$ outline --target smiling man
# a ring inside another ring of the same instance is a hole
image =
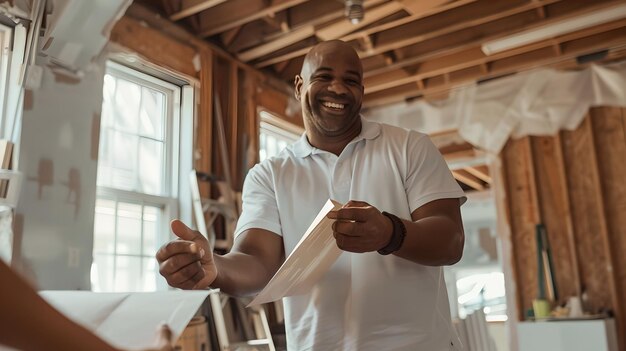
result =
[[[172,230],[180,239],[164,245],[157,254],[161,273],[170,285],[185,289],[217,287],[232,295],[250,295],[261,290],[293,248],[329,197],[347,205],[327,215],[332,219],[337,246],[345,252],[309,293],[284,299],[288,350],[412,350],[445,351],[462,349],[452,328],[442,266],[456,263],[461,257],[465,241],[459,208],[465,198],[438,151],[427,136],[418,132],[366,121],[359,116],[364,90],[361,61],[353,48],[340,40],[319,43],[307,54],[300,74],[295,79],[295,95],[301,104],[306,131],[299,140],[276,156],[257,165],[248,173],[243,190],[243,211],[237,225],[235,244],[231,252],[223,256],[213,256],[205,238],[178,221],[172,221]]]

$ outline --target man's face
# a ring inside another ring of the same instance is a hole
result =
[[[306,58],[301,75],[296,77],[296,97],[301,101],[303,114],[308,129],[312,128],[319,134],[325,136],[340,136],[351,131],[351,128],[360,128],[360,124],[355,123],[359,116],[363,96],[362,73],[361,63],[357,55],[348,46],[331,43],[318,47]]]

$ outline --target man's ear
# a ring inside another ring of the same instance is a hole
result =
[[[295,97],[299,102],[301,98],[301,89],[303,84],[303,80],[301,76],[300,75],[296,75],[294,81],[294,91]]]

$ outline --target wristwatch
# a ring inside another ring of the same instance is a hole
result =
[[[400,249],[403,243],[404,239],[406,235],[406,228],[402,220],[396,216],[390,213],[382,211],[382,214],[389,218],[392,221],[393,229],[391,238],[388,244],[384,247],[376,251],[382,255],[388,255]]]

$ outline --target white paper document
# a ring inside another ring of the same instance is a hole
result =
[[[304,294],[310,290],[337,259],[342,252],[337,246],[333,236],[332,227],[333,220],[326,218],[327,213],[342,207],[340,203],[329,199],[288,257],[266,286],[253,300],[248,307],[281,299],[286,296]]]
[[[171,291],[144,293],[97,293],[86,291],[43,291],[39,294],[49,303],[71,319],[92,331],[103,339],[116,347],[126,349],[144,349],[156,346],[156,335],[161,324],[166,323],[172,331],[174,341],[178,338],[205,299],[213,291],[207,290],[201,291]]]

